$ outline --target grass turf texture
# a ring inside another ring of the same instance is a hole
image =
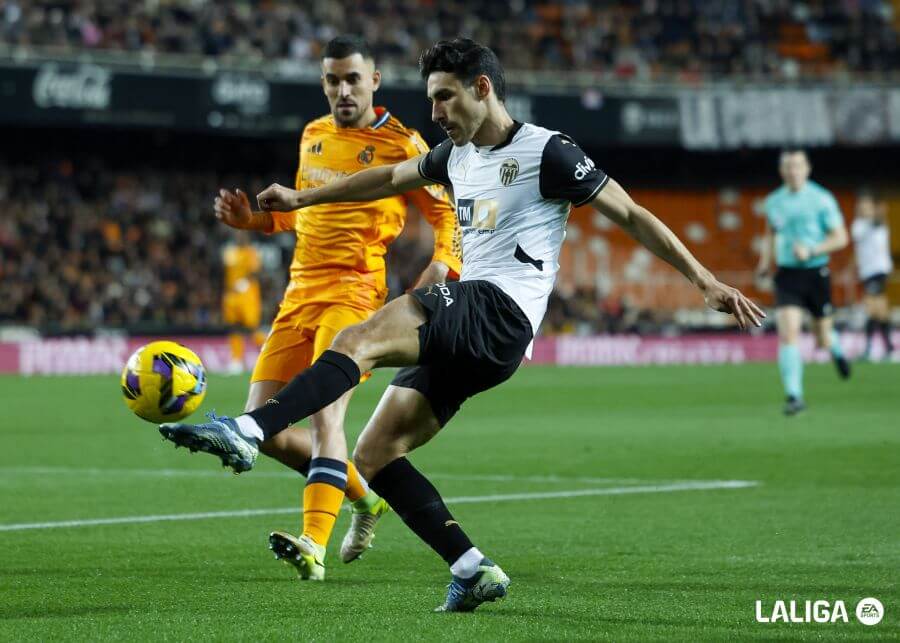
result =
[[[299,513],[0,532],[0,639],[190,639],[413,640],[608,639],[612,640],[761,638],[850,640],[897,638],[900,631],[900,547],[900,445],[897,365],[862,365],[851,382],[839,382],[829,365],[807,367],[808,413],[788,420],[780,415],[781,397],[775,365],[744,366],[586,369],[524,368],[504,386],[471,400],[444,432],[412,458],[448,498],[663,484],[672,480],[755,480],[758,487],[458,504],[450,508],[482,550],[501,564],[513,580],[509,598],[468,615],[430,614],[443,598],[448,575],[443,563],[391,514],[380,525],[375,547],[359,562],[343,566],[336,551],[349,518],[342,511],[330,549],[327,582],[301,583],[265,549],[271,529],[297,530]],[[217,470],[218,461],[163,444],[154,427],[132,416],[119,399],[117,377],[19,378],[0,378],[3,402],[0,462],[0,524],[247,509],[288,508],[299,503],[302,483],[263,457],[256,470],[238,477]],[[850,624],[756,624],[754,602],[761,598],[769,615],[775,599],[846,601]],[[237,411],[246,393],[244,378],[212,378],[204,410]],[[383,373],[357,391],[346,426],[355,437],[390,377]],[[878,597],[886,607],[886,618],[874,628],[858,624],[853,613],[859,598]],[[584,477],[633,479],[587,482]],[[479,475],[521,479],[472,479]]]

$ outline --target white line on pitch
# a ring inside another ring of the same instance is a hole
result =
[[[674,484],[575,490],[563,491],[454,497],[445,499],[448,504],[465,504],[491,502],[501,502],[558,498],[573,498],[577,497],[708,490],[723,489],[737,489],[758,486],[759,481],[727,480],[725,481],[699,481]],[[298,506],[287,508],[255,509],[193,513],[133,516],[80,520],[73,520],[37,523],[0,524],[0,532],[22,531],[27,530],[160,522],[171,521],[185,521],[220,518],[241,517],[295,513],[299,511]]]
[[[0,475],[11,474],[117,476],[184,477],[209,477],[222,478],[227,477],[227,473],[220,470],[182,469],[163,468],[159,469],[95,468],[85,468],[61,466],[12,466],[0,468]],[[466,481],[529,482],[578,482],[602,484],[634,484],[647,482],[647,479],[633,478],[573,477],[552,475],[520,476],[514,475],[435,473],[428,472],[430,478]],[[299,478],[298,473],[289,471],[254,471],[247,477],[268,478]],[[663,480],[667,482],[681,482],[681,480]]]

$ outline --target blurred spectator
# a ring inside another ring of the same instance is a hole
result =
[[[96,160],[76,166],[66,161],[41,168],[25,165],[0,166],[0,207],[4,213],[0,233],[0,323],[26,324],[53,330],[85,330],[100,327],[135,327],[154,325],[200,328],[220,326],[221,273],[219,252],[228,232],[214,221],[209,207],[219,184],[262,185],[249,178],[145,169],[135,173],[118,172]],[[269,284],[272,296],[279,297],[282,275],[276,274]]]
[[[687,81],[730,75],[779,77],[836,72],[888,72],[900,68],[896,23],[891,0],[723,0],[622,0],[615,2],[513,0],[507,3],[490,0],[312,0],[300,3],[283,0],[242,0],[220,4],[211,0],[146,0],[139,2],[84,0],[0,0],[0,42],[15,46],[51,48],[62,54],[82,48],[221,57],[224,61],[283,58],[315,63],[322,45],[339,32],[360,33],[370,40],[379,62],[415,65],[420,52],[438,38],[466,35],[493,47],[509,69],[586,70],[623,78],[680,78]]]
[[[643,335],[669,333],[674,325],[673,311],[641,309],[634,307],[626,296],[618,299],[600,296],[595,288],[582,286],[569,294],[558,289],[552,293],[548,303],[548,310],[541,328],[541,335],[575,334],[585,336],[601,334],[614,334],[635,333]]]

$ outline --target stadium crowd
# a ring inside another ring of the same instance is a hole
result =
[[[619,78],[678,78],[689,81],[727,75],[782,77],[845,72],[889,72],[899,68],[897,0],[735,0],[720,2],[701,0],[627,0],[595,2],[584,0],[515,0],[506,3],[489,0],[315,0],[299,3],[282,0],[242,0],[220,4],[211,0],[144,0],[136,3],[119,0],[0,0],[0,45],[49,48],[64,54],[81,49],[163,53],[218,57],[224,60],[283,59],[315,63],[322,45],[339,32],[362,33],[371,43],[380,61],[412,65],[426,46],[438,38],[466,34],[494,48],[508,68],[546,70],[573,69],[606,73]]]
[[[29,326],[48,332],[81,332],[101,329],[221,331],[222,249],[231,237],[229,229],[214,220],[210,206],[219,185],[244,185],[255,190],[263,185],[262,178],[150,168],[116,172],[107,163],[96,159],[82,163],[59,161],[41,165],[0,163],[0,298],[0,325]],[[590,289],[580,288],[573,292],[554,292],[543,330],[546,334],[661,331],[669,314],[638,310],[625,300],[607,301]],[[416,237],[401,237],[391,246],[388,257],[388,283],[393,297],[411,288],[429,259],[432,249]],[[264,300],[264,320],[270,320],[281,298],[294,245],[293,235],[283,234],[253,240],[273,250],[260,276]]]
[[[106,327],[138,327],[155,323],[185,327],[215,326],[220,323],[221,261],[218,254],[229,233],[212,218],[210,202],[221,177],[149,170],[138,173],[117,173],[97,160],[78,165],[65,161],[44,166],[0,164],[0,205],[4,213],[0,220],[0,323],[25,324],[51,330],[72,331]]]

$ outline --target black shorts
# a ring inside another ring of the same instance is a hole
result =
[[[428,400],[440,425],[444,426],[457,411],[465,400],[508,379],[520,365],[533,334],[529,320],[514,301],[495,285],[485,281],[474,280],[435,285],[415,290],[410,293],[424,306],[428,320],[419,329],[420,356],[418,365],[401,369],[392,381],[393,385],[418,390]]]
[[[863,282],[863,289],[866,295],[874,296],[883,295],[886,290],[887,274],[883,273],[879,273],[868,277]]]
[[[775,307],[788,306],[796,306],[807,309],[815,319],[827,317],[832,314],[830,272],[827,267],[813,268],[794,268],[780,267],[775,274]]]

